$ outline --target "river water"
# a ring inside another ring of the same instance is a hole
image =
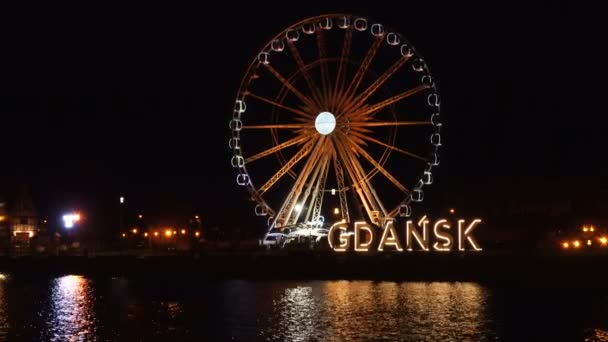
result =
[[[196,280],[175,282],[164,278],[129,279],[124,277],[102,278],[69,275],[52,278],[27,278],[0,274],[0,340],[37,341],[158,341],[201,340],[218,341],[229,340],[256,341],[482,341],[571,340],[608,341],[608,297],[601,290],[561,289],[552,286],[537,286],[532,289],[522,286],[499,287],[474,283],[438,282],[317,281],[262,281],[230,280],[207,282]]]

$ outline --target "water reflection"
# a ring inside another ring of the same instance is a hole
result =
[[[66,276],[54,279],[51,285],[51,308],[50,319],[47,324],[49,336],[47,338],[52,341],[91,341],[96,340],[97,321],[94,308],[95,298],[92,287],[91,281],[81,276],[71,275]]]
[[[6,282],[7,278],[5,274],[0,273],[0,340],[6,340],[9,327],[7,306],[6,287]]]
[[[494,334],[489,318],[484,314],[483,308],[487,305],[488,294],[486,289],[474,283],[406,283],[359,281],[323,282],[321,286],[297,286],[285,289],[279,300],[274,301],[276,317],[274,327],[267,331],[266,338],[271,340],[275,339],[299,341],[310,340],[370,340],[374,339],[427,341],[444,340],[477,340],[486,339]]]

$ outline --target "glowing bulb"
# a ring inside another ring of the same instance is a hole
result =
[[[336,207],[335,209],[334,207],[334,214],[337,215],[340,213],[340,209]]]
[[[589,247],[592,243],[591,240],[587,240],[587,244]]]
[[[564,250],[565,249],[569,248],[569,243],[567,242],[563,242],[562,247],[563,245]]]
[[[599,239],[601,244],[604,245],[606,245],[608,242],[608,238],[604,237],[602,237]]]
[[[335,117],[332,113],[328,112],[322,112],[317,115],[315,122],[315,127],[318,132],[322,135],[327,135],[333,132],[336,125],[336,121]]]
[[[301,204],[297,204],[295,207],[295,209],[298,213],[302,211],[303,207],[303,205]]]
[[[148,237],[148,233],[146,231],[144,234],[144,237]]]
[[[580,247],[580,242],[577,240],[573,242],[573,246],[576,248]]]
[[[184,229],[182,229],[181,232],[182,235],[186,234],[186,230]]]

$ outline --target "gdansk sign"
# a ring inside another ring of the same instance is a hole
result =
[[[445,252],[455,250],[462,251],[469,250],[478,251],[482,250],[473,235],[475,228],[481,223],[481,219],[474,219],[468,223],[463,219],[457,220],[457,224],[454,228],[447,219],[439,219],[433,223],[425,215],[417,222],[408,220],[403,228],[399,230],[394,221],[386,221],[381,233],[376,233],[371,225],[366,222],[354,222],[354,232],[348,233],[348,223],[338,222],[329,229],[328,241],[331,248],[338,253],[352,250],[356,252],[383,251],[395,251],[399,252],[416,250],[427,251],[431,250]],[[399,232],[403,232],[405,236],[401,238]]]

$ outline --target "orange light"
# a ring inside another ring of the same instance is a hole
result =
[[[148,233],[146,232],[144,232],[144,237],[148,237]]]
[[[576,248],[580,247],[580,242],[578,240],[574,240],[576,241],[573,241],[573,246]]]
[[[2,215],[0,215],[0,222],[1,222],[5,220],[6,220],[6,216]]]
[[[182,235],[186,234],[186,230],[184,229],[182,229],[181,232]]]
[[[592,232],[596,231],[594,230],[596,229],[592,226],[588,229]]]
[[[334,207],[334,214],[337,215],[340,213],[340,209],[336,207],[335,209]]]
[[[196,231],[195,234],[196,237],[199,237],[200,236],[200,232]]]
[[[177,231],[175,230],[173,230],[172,234],[175,235],[177,234]]]
[[[454,208],[450,208],[449,211],[450,214],[454,214],[455,213],[455,209]]]
[[[584,232],[587,232],[588,230],[589,229],[585,226],[582,227],[584,228],[582,228]]]
[[[587,240],[587,244],[589,247],[592,243],[592,241],[591,240]]]
[[[78,222],[81,218],[80,214],[78,213],[77,213],[73,215],[73,221]]]
[[[133,228],[132,231],[133,234],[137,234],[138,230],[137,228]]]
[[[569,244],[568,242],[564,242],[563,241],[562,246],[564,249],[568,249],[569,248]]]
[[[195,215],[195,219],[198,220],[199,219],[199,215]]]
[[[139,219],[142,219],[143,217],[142,213],[141,215],[140,213],[138,216]]]
[[[602,236],[599,240],[602,245],[604,245],[608,244],[608,238],[607,238],[604,236]]]
[[[172,231],[170,230],[165,230],[165,236],[167,237],[171,237],[172,233]]]
[[[126,237],[126,233],[122,233],[122,236],[123,238]]]
[[[159,233],[155,231],[154,234],[155,237],[158,237]]]

